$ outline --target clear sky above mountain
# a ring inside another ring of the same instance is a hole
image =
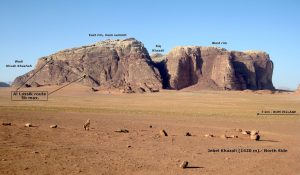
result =
[[[144,43],[149,52],[159,44],[167,52],[173,47],[181,45],[191,45],[212,46],[212,42],[226,42],[228,44],[216,45],[231,50],[262,50],[268,52],[274,63],[273,83],[277,87],[286,87],[295,89],[300,82],[300,60],[298,54],[300,47],[300,19],[300,1],[284,0],[280,1],[270,0],[253,0],[249,1],[233,0],[153,0],[149,1],[121,0],[94,1],[90,0],[65,0],[37,1],[29,0],[25,1],[5,0],[0,2],[0,49],[0,81],[8,82],[32,69],[33,68],[6,68],[6,64],[14,64],[14,60],[23,60],[25,64],[35,65],[37,59],[63,49],[85,45],[107,39],[116,39],[121,37],[92,37],[88,34],[127,34],[127,37],[134,37]]]

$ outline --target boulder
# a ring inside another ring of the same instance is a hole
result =
[[[57,128],[59,126],[57,125],[50,125],[50,128]]]
[[[250,135],[250,139],[253,140],[259,141],[260,139],[260,135],[256,134],[254,135]]]
[[[159,133],[161,136],[168,136],[167,132],[164,130],[160,130]]]
[[[255,130],[251,130],[250,135],[258,135],[259,133],[259,131]]]
[[[238,138],[238,136],[236,135],[231,135],[227,137],[231,138]]]
[[[231,138],[226,135],[227,134],[222,134],[220,137],[220,138],[224,139]]]
[[[187,168],[188,164],[188,161],[183,161],[180,165],[179,167],[183,169]]]
[[[250,135],[251,133],[251,131],[249,131],[246,130],[241,132],[243,135]]]
[[[214,137],[214,135],[212,134],[206,134],[203,136],[208,137]]]
[[[9,122],[3,122],[2,125],[5,126],[10,126],[13,125]]]
[[[193,135],[189,132],[186,132],[185,136],[191,136]]]
[[[117,130],[113,131],[115,132],[124,133],[129,133],[129,130],[122,128]]]
[[[26,122],[25,127],[31,127],[34,126],[30,123],[27,123]]]

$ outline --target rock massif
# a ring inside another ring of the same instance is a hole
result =
[[[239,90],[249,89],[254,90],[268,89],[273,90],[274,88],[272,81],[273,64],[267,53],[255,51],[240,52],[236,51],[229,51],[224,48],[192,46],[177,47],[171,50],[167,55],[155,54],[150,57],[147,50],[142,43],[133,38],[121,40],[107,40],[83,47],[64,50],[48,56],[39,59],[35,69],[22,76],[16,78],[13,84],[14,87],[23,86],[29,87],[33,86],[58,85],[75,81],[75,82],[92,87],[121,89],[125,92],[158,92],[161,88],[178,90],[189,87],[200,89]]]
[[[153,58],[156,61],[161,73],[163,81],[172,89],[177,89],[177,90],[192,86],[198,89],[240,90],[249,89],[255,90],[268,89],[273,90],[274,88],[272,81],[273,64],[267,53],[256,51],[241,52],[233,51],[227,51],[226,49],[214,47],[206,47],[193,46],[189,47],[177,47],[173,49],[166,55],[154,55]]]
[[[48,56],[39,59],[35,69],[22,76],[16,78],[12,85],[15,87],[22,86],[22,84],[27,83],[23,86],[31,87],[29,86],[59,85],[75,81],[79,78],[78,83],[93,87],[108,88],[115,88],[123,90],[125,92],[144,92],[149,91],[153,92],[161,90],[161,81],[159,72],[153,65],[152,61],[146,49],[142,43],[132,38],[121,40],[106,40],[92,45],[76,48],[64,50]],[[28,82],[25,81],[33,76]]]

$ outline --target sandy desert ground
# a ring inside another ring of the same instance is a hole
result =
[[[198,91],[173,91],[167,90],[157,93],[135,94],[128,94],[101,92],[92,92],[89,88],[76,85],[71,85],[49,96],[49,100],[40,102],[10,101],[10,88],[0,88],[0,122],[11,122],[12,126],[0,126],[0,174],[131,174],[151,174],[155,175],[178,174],[263,174],[269,175],[282,174],[294,175],[300,173],[300,136],[299,132],[300,124],[299,115],[287,116],[256,116],[262,110],[295,110],[300,114],[300,96],[286,93],[278,94],[258,94],[250,92]],[[240,128],[244,130],[259,130],[261,135],[261,141],[253,141],[233,129]],[[212,149],[241,150],[246,152],[208,152]],[[83,125],[87,119],[91,119],[91,128],[88,132],[83,129]],[[223,134],[240,136],[237,138],[222,139],[218,136]],[[189,162],[188,168],[184,169],[179,167],[180,163],[185,160]],[[130,133],[119,133],[114,131],[122,128],[127,129]],[[167,137],[158,134],[162,128],[168,133]],[[36,90],[52,90],[56,87],[41,87]],[[24,127],[24,123],[32,123],[35,127]],[[270,150],[280,150],[284,152],[264,152],[265,149]],[[48,128],[53,124],[58,124],[58,129]],[[205,134],[212,134],[216,137],[204,137]],[[193,136],[185,136],[186,132],[190,132]]]

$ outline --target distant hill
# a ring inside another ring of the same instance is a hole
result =
[[[9,84],[4,82],[0,82],[0,87],[10,87],[10,85]]]

